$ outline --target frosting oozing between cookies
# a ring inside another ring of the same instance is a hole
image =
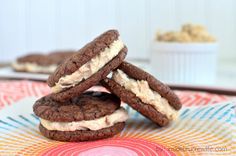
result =
[[[130,91],[136,95],[143,103],[152,105],[156,110],[163,114],[167,116],[168,119],[173,120],[178,116],[178,111],[174,109],[174,108],[170,106],[169,102],[158,93],[150,88],[148,82],[144,80],[136,80],[131,78],[125,73],[121,70],[117,69],[113,74],[112,79],[127,90]]]
[[[35,63],[30,63],[28,62],[24,63],[14,62],[12,65],[12,67],[16,70],[25,71],[32,72],[36,72],[34,73],[38,72],[45,73],[50,73],[54,72],[58,65],[54,64],[46,66],[42,66]]]
[[[70,75],[66,75],[66,76],[60,78],[58,82],[51,88],[52,90],[52,92],[57,93],[63,90],[64,89],[72,87],[76,85],[82,81],[90,77],[102,68],[106,64],[116,56],[117,56],[120,51],[124,48],[124,44],[121,39],[117,39],[119,40],[115,40],[109,47],[105,48],[105,50],[101,52],[96,56],[94,57],[89,61],[83,65],[76,71]]]
[[[109,115],[92,120],[87,120],[68,122],[54,122],[50,121],[40,118],[41,124],[48,130],[68,131],[83,130],[97,130],[113,126],[115,124],[120,122],[124,122],[128,119],[128,115],[127,111],[123,108],[122,107],[120,108],[111,114]]]

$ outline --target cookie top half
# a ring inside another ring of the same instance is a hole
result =
[[[64,103],[57,102],[53,100],[50,96],[51,95],[43,97],[35,102],[33,109],[34,113],[40,118],[51,121],[60,122],[69,122],[76,121],[89,120],[93,120],[104,116],[112,114],[115,111],[120,108],[120,99],[116,96],[114,94],[110,94],[105,92],[99,92],[89,91],[84,93],[78,97],[72,99]]]
[[[117,30],[110,30],[105,32],[87,44],[82,48],[74,55],[61,64],[52,75],[49,76],[47,83],[51,88],[53,93],[57,93],[75,86],[84,80],[88,79],[90,77],[100,70],[113,59],[122,51],[126,54],[127,50],[124,44],[119,37],[119,34]],[[123,60],[120,60],[120,64],[121,62]]]

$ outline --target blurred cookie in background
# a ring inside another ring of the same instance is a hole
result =
[[[17,58],[17,60],[13,63],[12,64],[13,69],[18,72],[26,72],[37,73],[41,73],[48,74],[52,72],[57,68],[57,64],[53,62],[55,62],[53,58],[49,57],[46,55],[40,54],[36,54],[30,54]]]
[[[55,63],[59,65],[60,64],[69,57],[73,55],[78,51],[75,50],[55,50],[57,51],[53,51],[48,54],[49,57],[54,59]]]
[[[20,72],[40,73],[45,74],[49,74],[53,72],[55,72],[54,71],[60,63],[61,63],[66,59],[72,55],[76,53],[76,51],[74,50],[61,50],[59,51],[54,51],[48,54],[40,54],[39,52],[35,53],[33,53],[17,58],[17,60],[16,61],[12,63],[12,67],[15,71]]]

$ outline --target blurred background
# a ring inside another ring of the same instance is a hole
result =
[[[211,85],[229,87],[236,87],[236,0],[164,0],[98,0],[37,0],[33,1],[27,0],[0,0],[0,62],[4,63],[13,61],[18,57],[28,53],[38,51],[44,53],[52,50],[61,49],[78,49],[95,37],[110,28],[114,28],[119,30],[122,38],[129,48],[128,56],[128,60],[146,69],[159,77],[157,68],[149,62],[153,61],[158,55],[153,58],[155,40],[157,31],[176,31],[180,30],[182,25],[188,23],[198,24],[204,26],[211,35],[215,37],[218,45],[215,68],[208,70],[215,70],[214,74],[207,76],[208,72],[204,73],[205,77],[199,78],[200,81],[191,81],[187,78],[180,81],[173,78],[168,80],[160,75],[160,79],[165,82],[194,84],[201,85]],[[173,73],[177,75],[186,71],[177,72]],[[204,66],[209,66],[206,59]],[[208,77],[214,77],[206,81]],[[171,73],[170,70],[165,72]],[[184,66],[189,66],[185,63]]]

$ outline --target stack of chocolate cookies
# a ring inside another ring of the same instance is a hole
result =
[[[181,105],[179,98],[171,91],[169,87],[165,85],[141,69],[127,62],[124,62],[127,52],[127,48],[121,39],[117,30],[109,30],[99,36],[79,50],[79,51],[62,63],[49,77],[47,82],[52,91],[52,93],[36,101],[33,107],[34,112],[40,119],[40,124],[39,128],[42,134],[48,138],[61,141],[87,141],[101,139],[113,136],[122,131],[128,118],[128,114],[126,110],[120,106],[122,100],[123,101],[142,114],[160,126],[164,126],[176,118]],[[89,91],[86,90],[100,83],[112,93]],[[107,76],[113,71],[112,78]]]

